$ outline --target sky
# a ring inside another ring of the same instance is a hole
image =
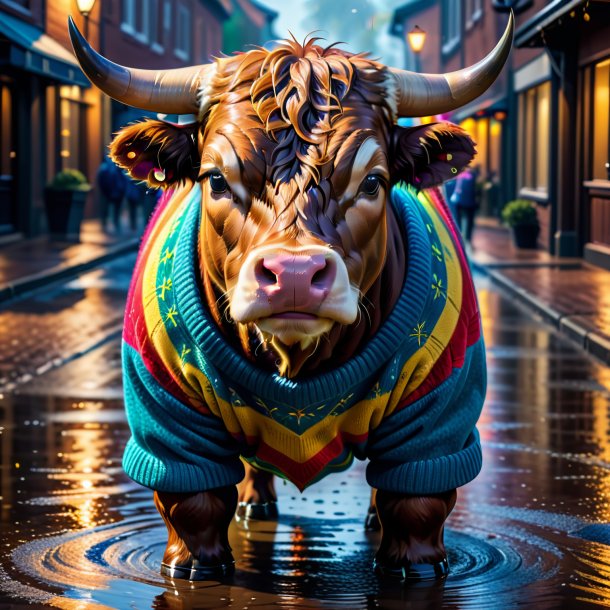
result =
[[[389,65],[397,67],[404,67],[403,59],[404,49],[401,42],[395,37],[388,35],[388,23],[391,17],[393,9],[403,4],[405,0],[371,0],[378,12],[372,25],[377,42],[377,48],[373,54],[375,58]],[[311,10],[311,0],[257,0],[263,4],[279,12],[279,16],[274,23],[274,28],[279,37],[288,37],[290,30],[300,42],[313,30],[303,22]],[[339,40],[335,32],[329,31],[327,22],[314,26],[320,30],[316,35],[324,37],[331,43]],[[347,8],[345,19],[349,20],[352,12],[358,10],[359,0],[354,0],[352,8]],[[348,44],[347,49],[353,52],[371,51],[371,49],[357,48]],[[333,0],[328,0],[329,5],[333,5]]]

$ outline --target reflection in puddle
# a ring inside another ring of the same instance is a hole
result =
[[[130,603],[154,602],[155,608],[216,608],[224,596],[227,607],[261,607],[261,600],[280,605],[277,598],[290,600],[294,607],[348,607],[354,610],[372,607],[392,607],[371,605],[373,600],[389,602],[409,599],[409,589],[380,585],[370,568],[378,536],[364,534],[360,519],[320,519],[285,514],[277,523],[257,523],[244,530],[233,524],[230,539],[237,559],[237,573],[229,583],[188,583],[164,579],[158,574],[167,532],[151,505],[137,492],[131,496],[134,504],[125,506],[126,517],[117,523],[37,540],[18,547],[11,558],[20,574],[45,583],[44,590],[51,591],[56,587],[65,593],[61,596],[84,600],[119,608],[121,596],[129,594]],[[520,594],[520,587],[529,585],[547,594],[554,588],[545,582],[556,578],[563,550],[513,523],[504,526],[493,536],[483,531],[449,529],[446,537],[452,571],[446,582],[422,585],[411,588],[420,603],[427,600],[432,608],[442,600],[458,604],[462,608],[484,608],[492,594],[498,607],[509,608]],[[479,506],[479,515],[485,517],[486,507]]]
[[[216,608],[347,608],[351,610],[423,608],[498,609],[521,607],[556,610],[610,605],[610,543],[610,508],[610,438],[608,428],[610,370],[588,360],[493,291],[485,289],[480,293],[490,363],[488,400],[479,426],[484,443],[484,470],[475,482],[460,490],[457,507],[449,519],[446,540],[452,570],[446,582],[405,586],[378,582],[370,567],[380,536],[363,532],[363,522],[370,498],[361,462],[346,473],[327,478],[301,495],[292,486],[279,484],[281,519],[276,523],[232,524],[230,538],[237,561],[237,572],[231,581],[198,583],[164,580],[158,573],[167,533],[153,506],[151,493],[130,482],[121,471],[120,456],[128,435],[120,399],[119,342],[114,342],[33,380],[20,394],[0,396],[0,477],[3,552],[0,556],[0,600],[47,604],[67,609],[142,608],[177,610]]]

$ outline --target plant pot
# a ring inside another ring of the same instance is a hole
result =
[[[84,210],[86,199],[91,187],[83,188],[76,190],[64,190],[47,187],[45,190],[45,207],[49,234],[53,238],[74,241],[79,241],[81,223],[84,215]]]
[[[527,224],[522,224],[520,225],[514,225],[512,228],[513,242],[517,248],[528,249],[537,249],[537,240],[539,235],[540,229],[539,225]]]

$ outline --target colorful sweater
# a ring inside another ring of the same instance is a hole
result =
[[[486,380],[484,352],[475,293],[461,243],[445,205],[435,191],[417,193],[402,186],[392,190],[392,203],[408,241],[408,268],[402,292],[387,320],[362,351],[344,364],[325,373],[302,379],[287,379],[254,366],[226,341],[208,312],[199,288],[197,258],[201,192],[198,184],[187,192],[164,195],[142,244],[128,299],[123,345],[125,401],[132,436],[126,448],[123,463],[128,475],[144,486],[163,491],[191,492],[238,483],[244,475],[240,456],[293,482],[302,489],[334,470],[346,469],[354,457],[368,458],[367,481],[376,488],[414,494],[442,492],[468,483],[481,469],[481,449],[475,425],[483,404]]]

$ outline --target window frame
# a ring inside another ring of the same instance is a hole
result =
[[[120,27],[121,31],[131,36],[141,42],[147,44],[149,41],[150,16],[149,12],[150,4],[149,0],[122,0],[121,21]]]
[[[550,158],[546,157],[546,174],[543,187],[539,186],[540,179],[538,158],[541,151],[550,150],[551,140],[551,120],[552,88],[550,80],[546,80],[520,92],[518,98],[518,144],[517,148],[518,160],[518,170],[517,175],[519,195],[535,200],[541,203],[547,203],[550,189],[551,169]],[[546,121],[546,134],[547,142],[543,143],[539,137],[540,119],[540,105],[543,98],[541,94],[545,87],[549,110],[545,113]]]
[[[471,29],[482,19],[484,10],[484,5],[483,0],[466,0],[466,29]]]
[[[442,0],[441,11],[441,28],[442,34],[441,43],[441,50],[443,57],[447,57],[455,52],[459,49],[462,38],[462,0]]]
[[[56,121],[55,128],[56,154],[56,171],[70,168],[79,170],[87,175],[87,144],[86,115],[89,104],[84,101],[84,90],[76,85],[61,85],[56,88]],[[62,106],[65,102],[68,106],[71,112],[76,111],[77,127],[75,133],[69,135],[76,139],[77,155],[76,160],[71,156],[62,155],[63,150],[67,150],[63,146],[63,138],[68,137],[62,134],[63,128]],[[70,162],[63,161],[70,158]]]
[[[190,61],[193,53],[193,44],[192,29],[190,26],[193,17],[189,6],[180,1],[176,3],[175,21],[176,21],[174,44],[174,55],[178,58],[184,61]],[[186,42],[186,46],[179,46],[184,39],[183,33],[187,34]],[[185,27],[184,32],[180,31],[182,27]]]
[[[596,153],[594,144],[597,131],[596,126],[596,117],[599,115],[595,112],[596,94],[596,69],[602,64],[610,62],[610,56],[601,58],[587,66],[585,73],[587,79],[585,85],[588,90],[587,94],[588,104],[588,114],[587,145],[589,152],[586,170],[587,180],[608,180],[608,174],[603,178],[596,177],[596,169],[595,164],[596,158]],[[608,136],[606,158],[606,163],[610,163],[610,122],[609,120],[608,131]],[[608,87],[610,91],[610,68],[609,71],[609,78]]]
[[[159,54],[163,54],[164,50],[164,36],[165,32],[162,23],[162,10],[164,11],[165,5],[162,0],[148,0],[150,4],[150,9],[148,13],[148,37],[152,51]]]

